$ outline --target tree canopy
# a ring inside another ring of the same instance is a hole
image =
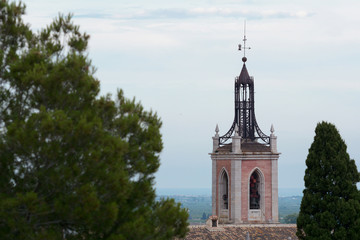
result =
[[[285,216],[283,221],[285,222],[283,223],[290,224],[295,224],[298,216],[298,213],[293,213]]]
[[[306,161],[307,168],[304,175],[305,186],[303,198],[301,203],[299,215],[297,219],[297,236],[301,239],[360,239],[360,197],[359,192],[356,186],[360,179],[354,160],[350,159],[345,142],[334,125],[326,122],[321,122],[316,126],[314,140],[310,148]]]
[[[25,12],[24,3],[4,0],[0,2],[0,186],[0,239],[9,239],[170,239],[174,237],[183,237],[187,231],[187,212],[171,199],[163,199],[155,202],[154,175],[160,164],[159,155],[163,146],[160,132],[161,120],[153,111],[145,111],[139,102],[125,98],[122,90],[118,90],[114,100],[110,95],[99,96],[100,87],[99,82],[94,75],[95,71],[87,54],[87,48],[89,36],[72,23],[71,16],[60,15],[47,27],[36,33],[32,31],[29,25],[24,23],[22,17]]]

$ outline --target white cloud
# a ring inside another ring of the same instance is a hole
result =
[[[77,18],[96,18],[119,19],[143,20],[156,19],[180,19],[203,18],[211,18],[215,17],[228,18],[235,18],[256,19],[279,18],[301,18],[308,17],[312,15],[312,13],[304,11],[268,10],[248,10],[248,8],[232,8],[210,7],[199,7],[195,8],[166,8],[144,9],[135,10],[131,12],[111,14],[108,13],[104,14],[98,12],[92,13],[91,12],[82,14],[76,15]]]

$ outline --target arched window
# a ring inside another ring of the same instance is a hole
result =
[[[256,171],[254,171],[251,176],[250,179],[250,187],[249,185],[250,192],[249,190],[250,198],[250,209],[260,209],[260,177],[258,172]]]
[[[220,182],[220,204],[221,209],[228,209],[228,176],[226,171],[224,170],[223,170],[221,175]]]

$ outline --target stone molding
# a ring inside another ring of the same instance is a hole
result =
[[[239,161],[254,160],[276,160],[278,159],[280,154],[279,153],[275,154],[269,153],[256,153],[252,154],[210,154],[212,160],[235,160]]]

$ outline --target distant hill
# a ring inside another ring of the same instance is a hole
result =
[[[157,188],[156,191],[157,195],[170,196],[179,195],[183,195],[202,196],[211,196],[211,188]]]
[[[303,194],[303,188],[279,188],[278,193],[279,197],[283,197],[298,196],[302,196]]]
[[[157,190],[158,198],[165,197],[170,197],[175,199],[175,201],[181,203],[182,207],[187,208],[189,211],[190,216],[189,220],[190,224],[204,224],[206,220],[211,214],[211,193],[210,189],[203,188],[205,189],[165,189]],[[291,214],[298,213],[299,211],[302,196],[281,196],[279,193],[279,212],[280,222],[283,222],[284,217]],[[301,194],[303,190],[289,189],[285,189],[287,190],[280,191],[283,195],[295,193]]]
[[[159,197],[161,195],[166,196],[182,195],[203,196],[211,196],[211,188],[158,188],[157,187],[156,192]],[[279,188],[279,194],[278,192],[279,197],[298,196],[302,196],[302,193],[303,189],[301,188]]]

